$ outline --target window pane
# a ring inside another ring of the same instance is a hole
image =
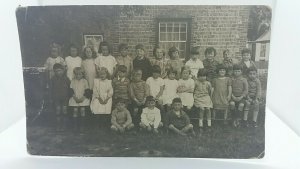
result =
[[[181,32],[187,32],[186,28],[186,24],[181,24],[180,31]]]
[[[173,33],[173,40],[175,41],[179,41],[180,40],[179,35],[179,33]]]
[[[173,30],[173,23],[168,23],[167,26],[167,32],[172,32]]]
[[[178,23],[174,23],[174,32],[179,32],[179,28],[180,24]]]
[[[167,33],[167,41],[173,41],[173,36],[172,38],[173,33]]]
[[[160,32],[166,32],[166,25],[164,24],[160,24]]]
[[[166,33],[160,33],[160,41],[166,41]]]
[[[186,41],[187,37],[186,39],[186,33],[180,33],[180,41]]]

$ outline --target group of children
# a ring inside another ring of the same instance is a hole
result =
[[[56,114],[57,130],[62,130],[68,118],[68,111],[72,115],[74,130],[82,130],[86,125],[86,115],[89,110],[95,115],[95,121],[104,126],[108,126],[110,121],[111,130],[122,133],[135,127],[156,133],[162,127],[181,135],[194,134],[193,126],[190,121],[189,114],[197,114],[200,128],[204,127],[204,117],[206,117],[208,128],[212,125],[211,117],[220,112],[224,112],[224,122],[227,124],[228,112],[232,113],[234,126],[256,126],[261,88],[260,82],[257,76],[257,70],[254,62],[250,60],[251,55],[249,49],[242,50],[242,61],[234,65],[226,49],[223,54],[224,58],[223,63],[219,63],[215,60],[216,50],[212,47],[206,48],[203,62],[198,58],[199,52],[196,48],[192,48],[190,59],[185,63],[179,57],[179,50],[175,47],[171,47],[168,52],[169,59],[166,59],[165,53],[161,47],[155,47],[153,51],[153,58],[146,57],[143,45],[139,44],[135,47],[136,55],[134,59],[128,55],[128,47],[125,43],[119,45],[120,56],[115,57],[111,55],[110,45],[106,42],[101,42],[97,53],[93,47],[84,47],[82,57],[78,56],[78,47],[70,45],[70,55],[63,59],[60,55],[60,46],[56,44],[51,45],[51,56],[47,59],[45,66],[51,94]],[[253,112],[252,120],[248,122],[248,115],[252,106]]]

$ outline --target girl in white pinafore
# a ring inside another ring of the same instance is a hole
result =
[[[111,114],[112,100],[113,90],[111,80],[108,80],[107,78],[108,74],[108,70],[106,68],[102,67],[98,68],[97,66],[96,70],[99,77],[94,80],[93,94],[91,103],[90,107],[93,114]]]
[[[195,84],[194,80],[190,77],[191,71],[189,67],[184,67],[183,69],[182,67],[181,78],[178,82],[179,83],[178,94],[182,101],[182,104],[188,111],[191,110],[192,107],[194,103],[193,92],[194,92]]]
[[[96,69],[94,59],[96,56],[96,52],[94,52],[92,47],[87,46],[87,47],[84,48],[82,58],[83,58],[82,65],[81,65],[85,72],[85,78],[87,79],[89,86],[90,89],[93,90],[94,82],[94,80],[96,76]]]

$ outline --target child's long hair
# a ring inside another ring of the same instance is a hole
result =
[[[156,54],[157,49],[162,49],[163,55],[163,59],[165,56],[165,51],[159,46],[155,46],[153,50],[153,56],[156,58],[157,57]]]
[[[82,67],[76,67],[73,69],[74,77],[74,78],[77,76],[75,76],[77,73],[81,73],[82,75],[82,79],[84,76],[84,71]]]
[[[208,54],[214,52],[214,56],[216,56],[217,55],[216,50],[214,47],[210,47],[206,48],[206,49],[204,53],[206,57],[207,55]]]
[[[174,46],[170,48],[169,49],[168,54],[171,60],[173,58],[173,54],[172,56],[173,52],[177,52],[175,51],[179,52],[179,49]]]
[[[100,42],[98,52],[99,53],[101,54],[102,52],[102,48],[103,46],[107,46],[108,48],[109,54],[111,54],[111,48],[108,42],[106,41],[102,41],[104,42]]]
[[[97,54],[92,46],[85,46],[83,49],[82,55],[82,59],[85,60],[86,58],[87,60],[86,51],[88,48],[91,49],[92,53],[92,58],[96,58],[97,56]]]

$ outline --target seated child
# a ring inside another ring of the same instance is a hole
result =
[[[153,53],[154,59],[150,60],[152,65],[152,66],[156,65],[160,66],[161,70],[161,78],[163,78],[164,79],[167,75],[166,69],[167,63],[167,61],[165,57],[165,53],[163,49],[158,46],[154,48]]]
[[[113,104],[115,105],[114,101],[116,98],[120,98],[124,99],[126,106],[126,108],[130,101],[129,94],[129,89],[130,81],[127,77],[127,67],[124,65],[119,65],[117,68],[117,77],[116,77],[112,80],[112,84],[114,92],[113,99]]]
[[[206,113],[207,122],[207,126],[210,127],[211,125],[211,113],[210,109],[213,108],[213,104],[211,100],[211,97],[212,87],[210,82],[206,80],[206,77],[207,73],[205,69],[199,69],[197,77],[197,81],[195,81],[194,100],[194,105],[199,113],[199,126],[201,130],[203,126],[203,121],[205,113]]]
[[[191,58],[186,62],[185,66],[188,66],[190,68],[192,77],[194,79],[196,79],[199,68],[200,69],[204,68],[202,61],[198,58],[199,54],[199,53],[198,49],[194,47],[193,49],[192,47],[191,54]]]
[[[182,70],[181,75],[181,79],[178,81],[179,85],[178,90],[178,94],[182,101],[182,105],[183,105],[185,111],[190,111],[194,103],[194,99],[193,95],[195,86],[195,82],[194,81],[190,76],[191,71],[189,67],[183,67]]]
[[[182,109],[182,103],[180,98],[174,98],[172,102],[172,111],[169,112],[167,118],[167,124],[169,129],[177,134],[185,136],[186,134],[190,132],[193,135],[195,135],[195,133],[193,129],[193,125],[190,122],[190,120],[188,116]]]
[[[162,97],[164,108],[165,106],[165,112],[169,112],[171,108],[172,101],[173,99],[178,97],[177,92],[177,90],[179,86],[178,82],[175,78],[177,73],[177,71],[170,69],[166,72],[168,72],[168,78],[164,79],[164,88]]]
[[[81,130],[85,127],[86,123],[85,125],[86,118],[85,120],[86,112],[86,107],[90,105],[90,102],[88,93],[91,93],[86,79],[84,79],[84,73],[82,68],[80,67],[75,67],[73,71],[74,71],[74,77],[71,82],[70,87],[73,91],[73,95],[69,100],[69,106],[72,107],[73,111],[73,117],[74,131],[79,130],[77,129]]]
[[[133,61],[133,69],[141,69],[142,71],[142,80],[146,80],[151,76],[152,72],[152,67],[150,62],[148,58],[146,58],[145,54],[145,50],[143,45],[141,44],[139,44],[135,46],[136,52],[136,57]]]
[[[133,122],[132,124],[132,119],[130,113],[126,108],[126,101],[124,100],[125,99],[119,98],[115,100],[116,108],[112,111],[111,120],[112,125],[111,126],[111,130],[122,133],[126,132],[125,131],[125,130],[129,130],[133,128],[134,126]]]
[[[241,53],[242,53],[242,62],[241,60],[240,64],[242,68],[242,73],[245,78],[247,77],[248,69],[252,67],[256,68],[256,67],[255,63],[251,60],[251,53],[250,49],[246,48],[244,49],[243,49]]]
[[[253,127],[258,127],[257,124],[257,119],[259,111],[259,102],[261,95],[261,85],[260,81],[257,77],[257,69],[253,67],[248,69],[248,95],[246,98],[246,104],[244,110],[244,117],[243,119],[245,124],[248,118],[248,115],[251,105],[253,105],[253,111],[252,122],[251,120],[248,124],[248,126]]]
[[[146,83],[149,87],[150,96],[153,96],[155,99],[160,109],[161,109],[163,103],[162,102],[162,96],[164,88],[164,80],[160,77],[161,73],[161,70],[159,66],[158,65],[154,65],[152,69],[152,77],[149,77],[146,82]]]
[[[242,76],[242,69],[241,65],[234,65],[233,68],[232,88],[232,93],[231,100],[229,104],[230,105],[230,109],[234,117],[234,119],[233,123],[234,127],[239,127],[242,114],[244,109],[245,103],[245,99],[248,94],[248,83],[246,79]]]
[[[178,80],[180,77],[181,69],[184,65],[182,61],[181,59],[180,61],[179,54],[179,50],[174,46],[169,49],[168,54],[170,56],[170,60],[167,61],[167,65],[166,68],[167,70],[172,69],[176,71],[177,73],[176,79]]]
[[[141,116],[141,120],[140,125],[141,129],[145,129],[149,132],[153,131],[156,134],[158,134],[158,128],[163,126],[163,124],[161,121],[161,116],[160,111],[159,109],[155,107],[155,98],[152,96],[147,96],[146,99],[146,106],[143,110]]]
[[[133,111],[132,112],[133,123],[136,125],[140,122],[140,116],[144,107],[145,101],[146,101],[146,97],[149,96],[149,87],[146,83],[146,82],[141,79],[142,77],[142,71],[139,69],[134,69],[132,75],[132,80],[130,84],[130,95],[132,102],[131,106]]]
[[[67,119],[67,110],[68,102],[70,95],[70,81],[67,77],[65,73],[65,67],[59,63],[55,63],[53,67],[54,75],[52,79],[51,78],[50,89],[50,94],[51,94],[55,109],[56,115],[56,130],[59,131],[63,130],[65,127]]]
[[[206,69],[207,73],[207,79],[210,83],[216,76],[217,78],[217,75],[216,71],[218,63],[215,59],[216,53],[217,55],[215,48],[211,47],[207,47],[209,48],[206,48],[205,53],[205,59],[203,61],[204,68]]]

